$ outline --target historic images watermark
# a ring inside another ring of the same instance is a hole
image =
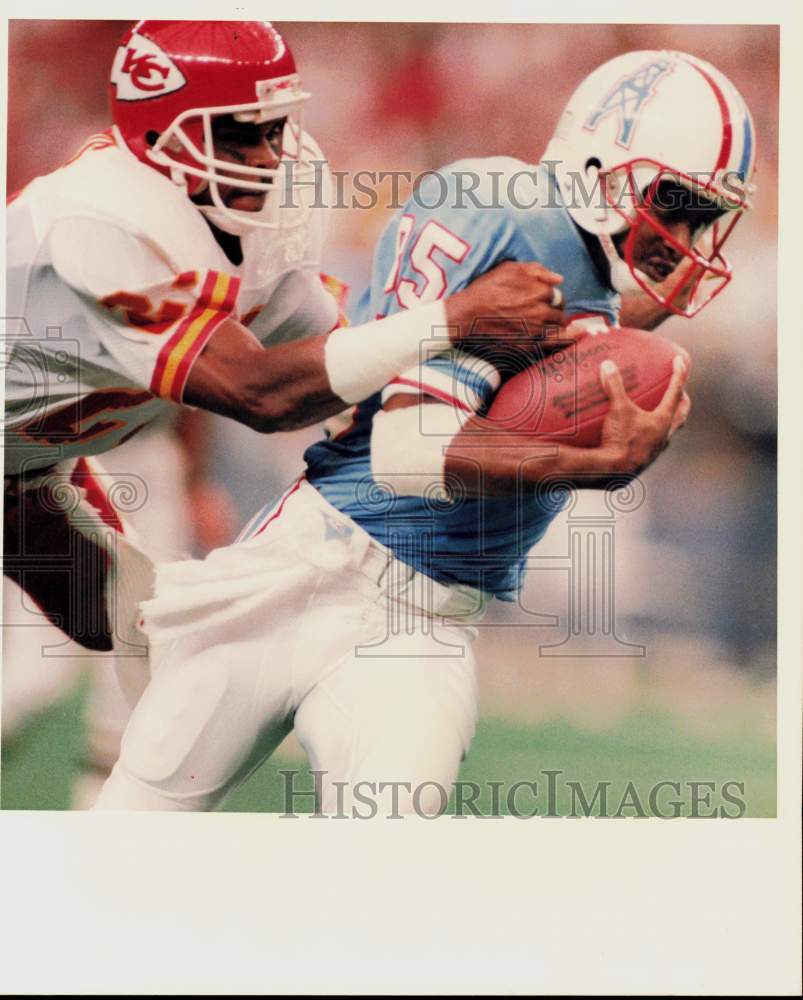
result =
[[[301,207],[358,210],[384,209],[398,212],[410,200],[420,209],[495,210],[506,206],[518,210],[541,208],[627,209],[636,201],[649,197],[651,206],[664,211],[699,208],[709,205],[706,189],[714,183],[722,196],[733,196],[734,206],[744,199],[745,183],[737,171],[693,171],[679,175],[665,170],[645,192],[630,183],[627,176],[608,177],[597,170],[564,172],[564,180],[559,193],[553,174],[560,161],[544,160],[538,165],[523,165],[519,168],[476,170],[461,168],[415,172],[408,170],[334,170],[326,160],[314,160],[304,164],[289,160],[282,163],[279,181],[282,208],[297,209]]]
[[[457,780],[450,790],[434,780],[416,783],[401,781],[331,781],[326,770],[282,769],[282,818],[345,819],[401,819],[409,815],[430,819],[449,813],[452,818],[500,818],[507,815],[519,819],[571,817],[576,818],[743,818],[747,811],[744,780],[727,781],[662,779],[649,785],[620,780],[579,781],[559,769],[543,769],[525,780],[509,781],[487,779],[482,782]]]

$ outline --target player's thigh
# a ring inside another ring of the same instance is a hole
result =
[[[243,774],[271,752],[287,732],[292,708],[289,676],[274,659],[265,658],[265,642],[254,638],[236,644],[196,646],[190,641],[176,643],[155,665],[153,677],[132,715],[122,741],[119,761],[115,768],[168,799],[184,800],[186,808],[213,809]],[[99,805],[109,806],[105,788]]]
[[[475,663],[469,633],[463,629],[439,629],[433,633],[398,636],[371,650],[357,650],[308,694],[295,714],[295,731],[308,754],[312,769],[322,772],[323,812],[335,812],[343,805],[350,814],[353,805],[363,815],[373,810],[356,804],[360,796],[374,799],[380,814],[412,812],[433,813],[441,810],[473,737],[478,709]]]
[[[188,459],[178,436],[169,424],[144,431],[102,456],[101,465],[120,485],[118,490],[139,488],[139,494],[126,512],[126,524],[136,532],[141,546],[155,562],[186,558],[192,549],[193,537],[192,511],[188,489]]]

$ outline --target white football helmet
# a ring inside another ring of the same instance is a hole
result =
[[[577,225],[598,237],[610,264],[612,284],[621,291],[639,287],[672,312],[689,317],[700,311],[731,279],[731,270],[721,250],[742,212],[749,208],[755,155],[754,124],[744,100],[730,81],[713,66],[689,54],[670,51],[636,51],[614,58],[587,76],[572,96],[542,159],[553,169],[564,203]],[[635,266],[632,255],[639,222],[646,222],[686,260],[674,268],[675,279],[658,285]],[[684,202],[699,210],[690,248],[682,244],[667,231],[656,214],[661,194],[669,188],[684,191]]]

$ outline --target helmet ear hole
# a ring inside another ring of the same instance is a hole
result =
[[[595,168],[597,170],[601,169],[602,165],[601,161],[596,157],[591,157],[585,161],[585,171],[588,172],[590,168]]]
[[[148,130],[145,134],[145,139],[149,147],[153,147],[156,143],[160,137],[160,133],[154,130]]]

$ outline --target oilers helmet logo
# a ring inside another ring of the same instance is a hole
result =
[[[652,61],[618,82],[599,103],[589,116],[584,125],[585,130],[594,131],[606,116],[614,114],[620,117],[619,128],[616,140],[617,144],[628,149],[632,142],[640,112],[649,99],[653,96],[658,84],[673,68],[669,60]]]

